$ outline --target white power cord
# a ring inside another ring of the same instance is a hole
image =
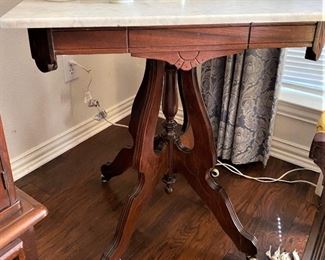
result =
[[[88,106],[89,107],[96,107],[98,111],[98,113],[95,118],[95,120],[99,121],[104,120],[108,123],[114,126],[119,127],[128,128],[128,126],[122,124],[114,123],[107,119],[107,112],[103,109],[101,107],[98,99],[94,99],[92,96],[91,91],[91,87],[93,80],[92,70],[85,67],[74,60],[70,60],[69,63],[74,66],[77,66],[84,70],[84,71],[88,73],[89,79],[87,86],[87,90],[85,93],[84,101]]]
[[[221,162],[220,160],[217,160],[217,163],[212,171],[211,175],[214,177],[218,177],[220,175],[219,170],[215,167],[221,166],[225,167],[227,169],[231,172],[237,175],[248,179],[257,181],[263,183],[273,183],[277,182],[288,183],[305,183],[314,187],[318,186],[314,183],[304,180],[292,180],[294,181],[284,180],[286,176],[293,172],[307,170],[311,171],[310,169],[304,168],[298,168],[290,170],[286,172],[278,178],[266,177],[252,177],[244,174],[239,170],[235,167],[229,164]]]
[[[290,170],[286,172],[278,178],[264,177],[252,177],[244,174],[239,170],[235,167],[229,164],[221,162],[220,160],[217,160],[217,163],[211,173],[212,176],[216,178],[220,175],[219,170],[215,167],[222,166],[227,169],[231,172],[237,175],[248,179],[257,181],[263,183],[273,183],[277,182],[288,183],[305,183],[317,188],[317,185],[311,182],[304,180],[293,180],[295,181],[283,180],[286,176],[293,172],[306,170],[310,170],[306,168],[298,168]],[[85,93],[85,103],[90,107],[97,107],[98,113],[95,119],[98,121],[103,120],[114,126],[128,128],[128,126],[122,124],[114,123],[107,119],[107,112],[101,108],[99,101],[96,99],[92,98],[91,91],[91,86],[93,81],[92,70],[85,67],[74,60],[70,60],[69,63],[79,67],[89,74],[89,81],[87,85],[87,90]]]
[[[84,70],[84,71],[88,73],[89,79],[89,81],[87,87],[87,91],[86,93],[90,91],[90,88],[93,80],[92,71],[93,70],[89,69],[75,61],[76,60],[69,60],[69,64],[74,65],[72,66],[77,66]]]

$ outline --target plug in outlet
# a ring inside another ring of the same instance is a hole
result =
[[[68,55],[64,55],[63,58],[63,67],[64,71],[65,83],[68,83],[79,78],[78,72],[75,65],[74,65],[69,62],[73,60],[73,56]]]

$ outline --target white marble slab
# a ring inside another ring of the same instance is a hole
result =
[[[324,0],[136,0],[132,3],[112,3],[108,0],[74,0],[66,2],[54,2],[46,0],[24,0],[10,11],[0,18],[0,27],[5,28],[81,27],[120,26],[151,26],[174,25],[212,24],[235,23],[266,22],[290,22],[313,21],[324,21]]]

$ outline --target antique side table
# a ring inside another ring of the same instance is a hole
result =
[[[183,174],[189,184],[208,206],[237,248],[248,256],[253,256],[257,253],[256,238],[244,230],[225,191],[209,174],[216,163],[214,139],[208,117],[201,97],[196,74],[196,67],[208,59],[238,53],[250,48],[266,48],[307,47],[306,58],[314,60],[318,59],[324,43],[324,17],[321,0],[311,0],[307,2],[302,0],[263,0],[257,1],[215,0],[189,1],[173,0],[167,1],[139,0],[126,4],[111,4],[108,0],[74,1],[61,3],[38,0],[25,0],[1,18],[0,26],[7,28],[28,28],[32,56],[41,72],[48,72],[57,69],[56,56],[66,54],[86,54],[129,53],[133,56],[147,59],[146,67],[143,80],[133,104],[129,129],[134,141],[133,147],[123,149],[112,163],[103,165],[102,172],[105,181],[120,174],[131,166],[138,171],[139,184],[129,198],[122,213],[111,247],[103,255],[102,259],[120,259],[123,254],[134,231],[143,206],[153,192],[158,182],[163,179],[170,191],[176,173]],[[177,109],[179,92],[184,110],[184,122],[180,132],[174,119]],[[165,120],[163,124],[164,131],[156,136],[157,121],[161,102]]]

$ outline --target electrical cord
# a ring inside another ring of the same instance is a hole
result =
[[[96,107],[98,111],[100,116],[98,116],[98,119],[95,119],[99,121],[102,119],[106,121],[108,123],[112,125],[117,127],[128,128],[128,126],[126,125],[115,123],[114,123],[111,121],[107,119],[107,115],[106,111],[101,108],[99,104],[99,102],[97,107],[96,105]]]
[[[312,170],[305,168],[298,168],[290,170],[286,172],[278,178],[266,177],[254,177],[246,175],[232,165],[225,163],[224,163],[217,159],[217,163],[211,173],[212,177],[217,178],[220,174],[219,170],[215,167],[221,166],[227,169],[231,172],[237,175],[248,179],[257,181],[263,183],[273,183],[277,182],[288,183],[292,184],[295,183],[304,183],[310,185],[314,187],[318,186],[314,183],[304,180],[292,180],[294,181],[284,180],[286,176],[293,172],[306,170],[311,171],[313,171]]]
[[[93,99],[91,93],[91,87],[93,80],[92,69],[90,69],[75,61],[76,60],[71,60],[68,62],[72,65],[77,66],[84,70],[84,71],[88,73],[89,79],[87,87],[87,91],[85,93],[85,103],[88,103],[88,106],[91,107],[96,107],[98,111],[98,113],[95,119],[95,120],[100,121],[103,119],[104,120],[108,123],[114,126],[119,127],[128,128],[128,126],[126,125],[115,123],[107,119],[107,112],[103,109],[102,109],[98,100],[97,99]]]
[[[311,182],[304,180],[295,180],[291,181],[283,179],[292,172],[307,170],[311,171],[310,169],[304,168],[298,168],[290,170],[286,172],[278,178],[264,177],[253,177],[246,175],[239,170],[235,167],[229,164],[221,162],[220,160],[217,160],[217,163],[211,173],[212,177],[216,178],[220,175],[220,171],[216,167],[221,166],[227,169],[231,172],[237,175],[248,179],[257,181],[263,183],[272,183],[279,182],[292,184],[295,183],[304,183],[312,186],[317,188],[317,185]],[[91,87],[93,80],[92,70],[87,68],[84,66],[73,60],[69,60],[71,65],[75,65],[79,67],[89,74],[89,81],[87,86],[87,90],[85,94],[85,101],[87,98],[88,107],[97,107],[98,113],[95,119],[98,121],[103,120],[112,125],[118,127],[128,128],[128,126],[122,124],[114,123],[107,119],[107,112],[101,108],[99,101],[91,97]]]
[[[87,87],[87,92],[91,91],[90,90],[91,85],[93,81],[92,69],[89,69],[79,63],[74,60],[70,60],[69,63],[72,65],[78,66],[79,67],[84,70],[84,71],[88,73],[89,77],[89,81]]]

